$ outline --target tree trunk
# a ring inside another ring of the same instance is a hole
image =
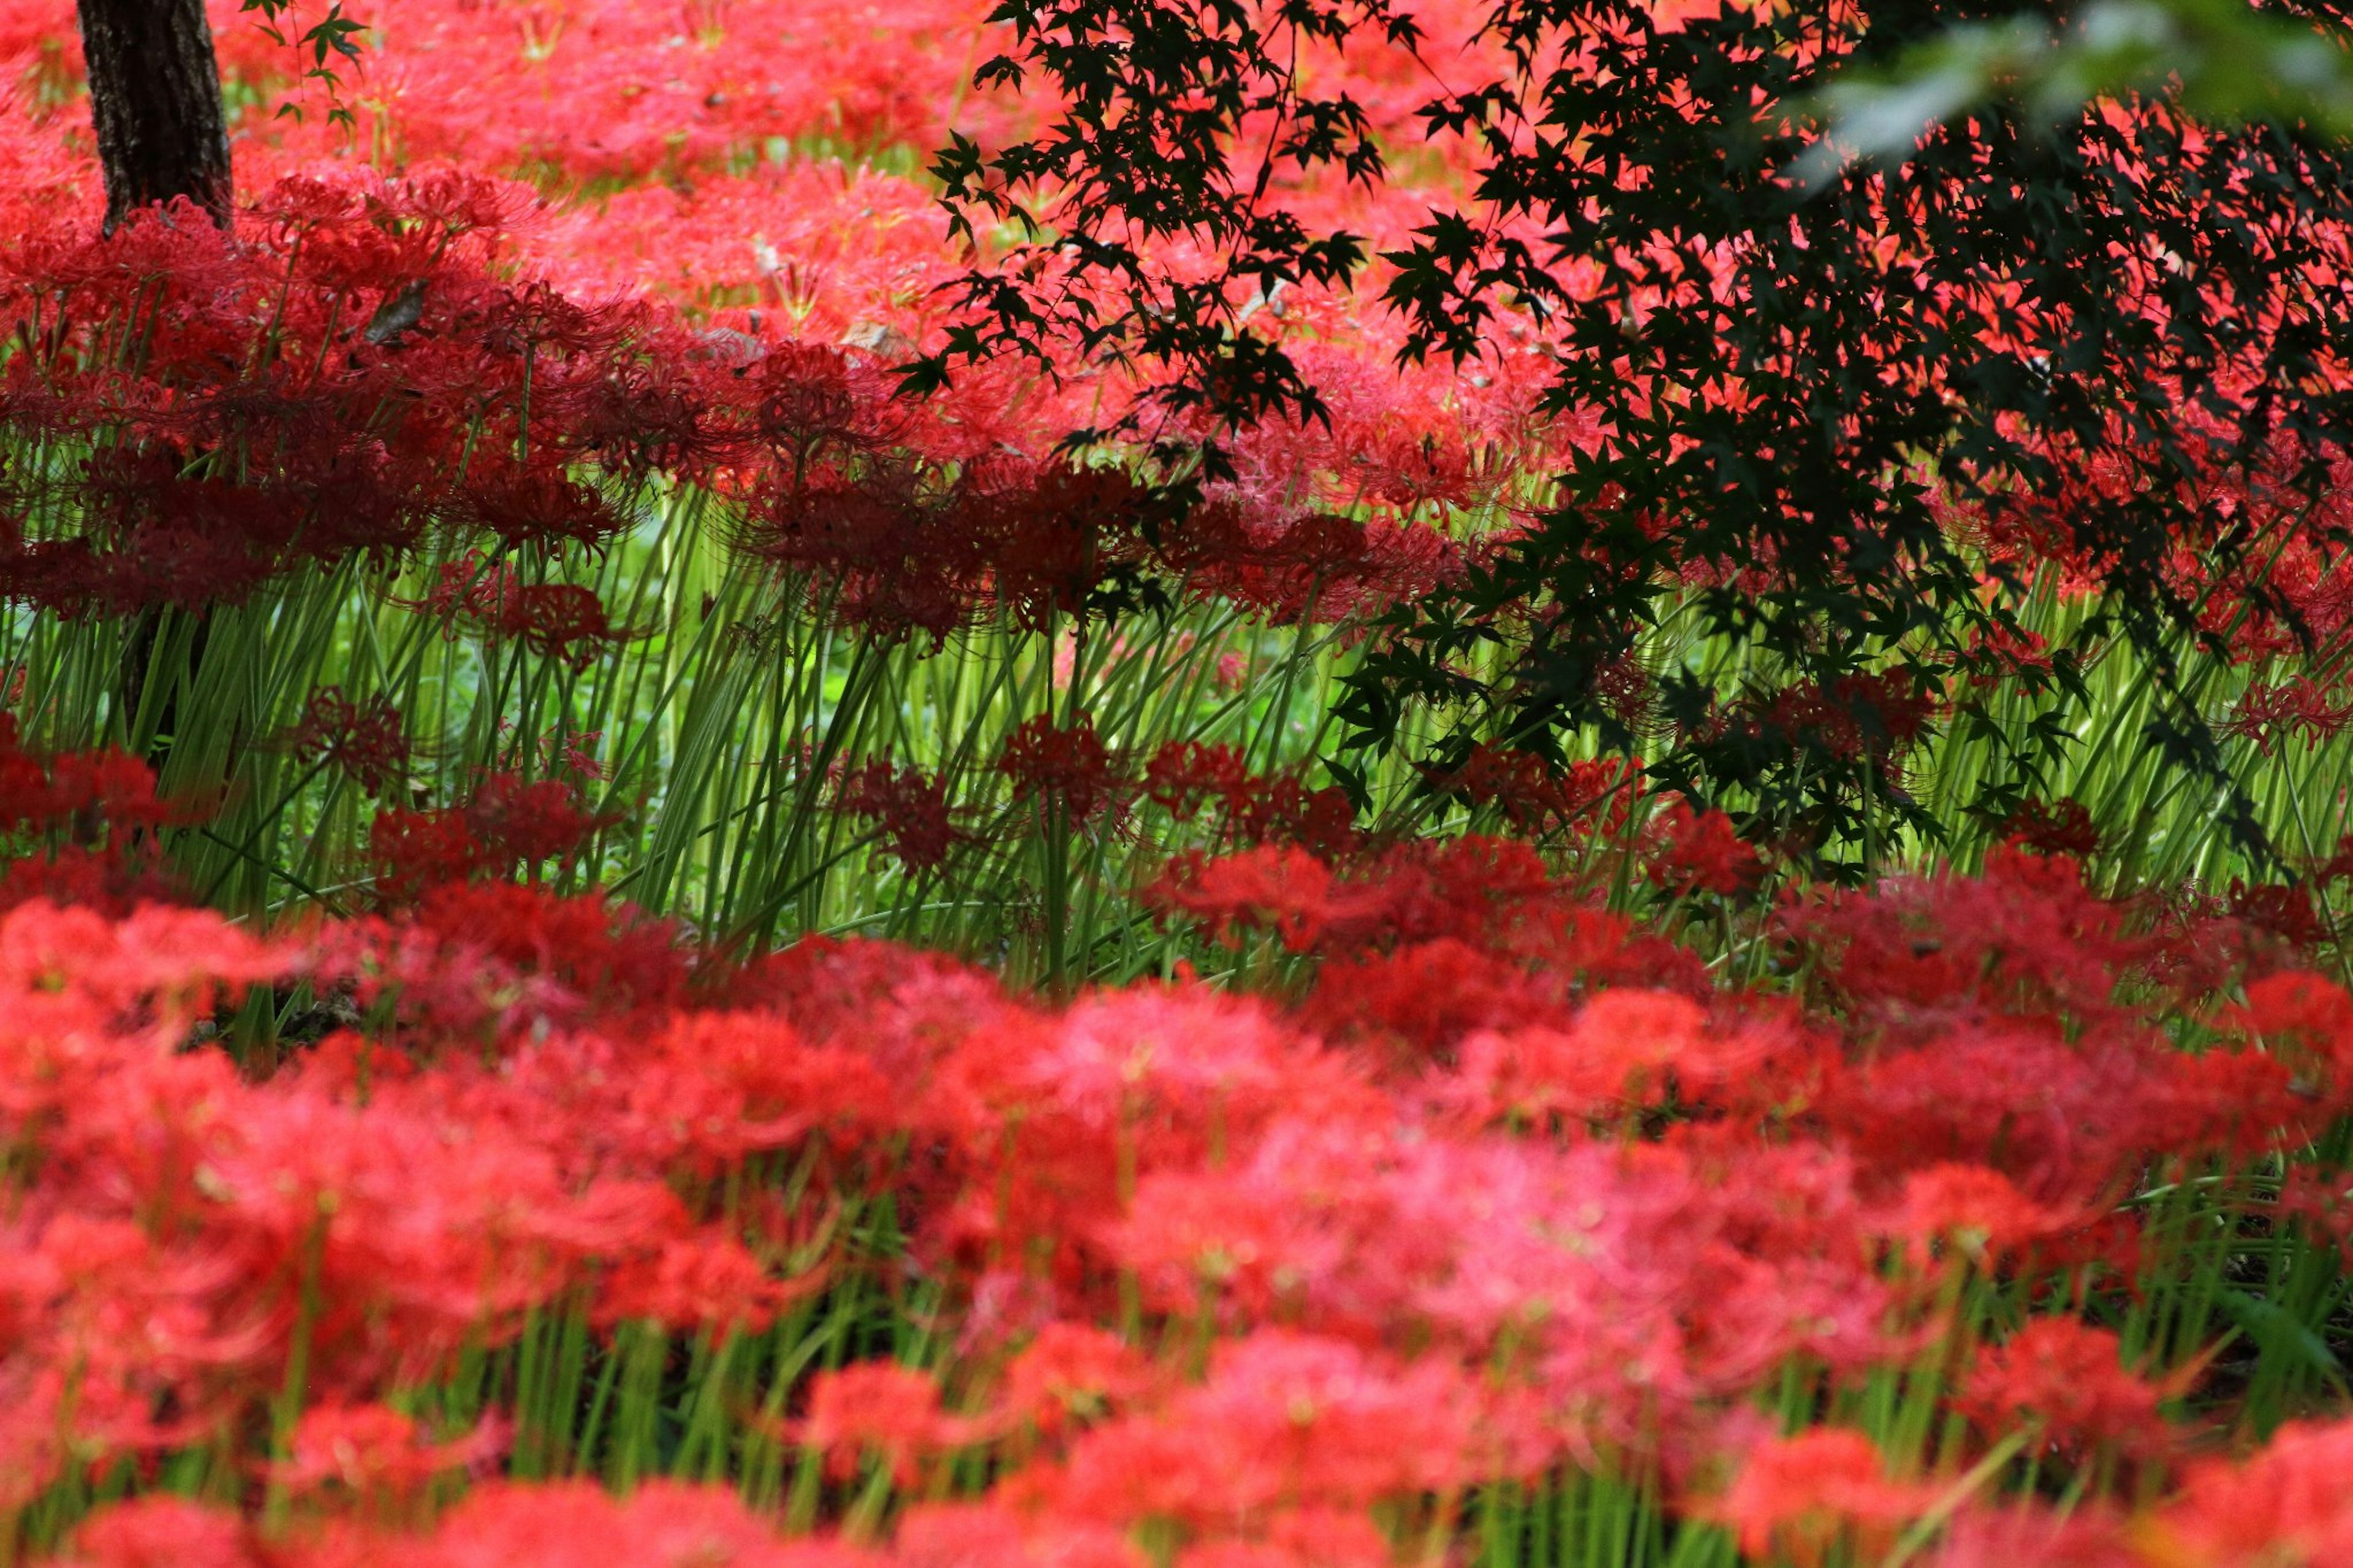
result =
[[[232,179],[225,113],[214,47],[203,0],[79,0],[79,16],[88,68],[93,119],[107,196],[105,232],[111,233],[129,211],[184,195],[204,208],[224,228],[231,223]]]

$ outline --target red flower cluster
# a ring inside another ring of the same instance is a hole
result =
[[[1146,763],[1142,782],[1145,795],[1179,820],[1192,820],[1214,807],[1219,836],[1236,843],[1293,843],[1326,858],[1343,857],[1361,847],[1361,836],[1354,826],[1355,808],[1336,785],[1310,791],[1294,774],[1253,775],[1240,748],[1224,743],[1170,742],[1158,749]]]
[[[1722,992],[1550,884],[1523,849],[1475,841],[1335,878],[1293,848],[1242,858],[1336,960],[1292,1010],[1178,984],[1026,1004],[972,970],[874,944],[811,943],[747,966],[697,965],[667,931],[527,889],[445,887],[407,915],[264,944],[210,915],[147,910],[121,921],[33,901],[0,918],[0,1068],[16,1226],[0,1324],[0,1464],[23,1504],[77,1468],[245,1440],[294,1379],[301,1406],[268,1472],[339,1563],[459,1551],[579,1514],[620,1537],[669,1518],[744,1562],[788,1551],[733,1507],[658,1488],[624,1505],[559,1489],[484,1486],[418,1538],[384,1530],[429,1514],[434,1479],[526,1455],[619,1464],[627,1430],[520,1392],[454,1427],[410,1401],[485,1352],[543,1377],[570,1333],[660,1379],[671,1332],[710,1348],[770,1333],[816,1291],[873,1267],[839,1215],[893,1194],[962,1352],[944,1369],[858,1360],[795,1391],[796,1372],[710,1369],[756,1417],[745,1440],[805,1444],[853,1494],[870,1468],[914,1491],[946,1484],[962,1453],[996,1453],[999,1480],[978,1500],[904,1515],[885,1554],[922,1556],[937,1530],[1024,1553],[1166,1529],[1198,1551],[1274,1552],[1309,1530],[1388,1560],[1373,1518],[1611,1447],[1704,1475],[1741,1426],[1746,1398],[1801,1363],[1834,1387],[1909,1362],[1942,1279],[2007,1258],[2125,1262],[2162,1237],[2117,1233],[2103,1208],[2154,1157],[2265,1161],[2353,1107],[2353,997],[2313,975],[2259,977],[2246,1016],[2204,1013],[2234,1047],[2186,1055],[2161,1037],[2157,953],[2055,861],[1998,858],[1989,880],[1927,879],[1817,901],[1790,916],[1835,1006],[1800,1018],[1783,1002]],[[2058,1464],[2121,1452],[2169,1475],[2182,1452],[2160,1407],[2168,1386],[2130,1376],[2114,1335],[2057,1317],[1980,1351],[1952,1397],[1989,1441],[2031,1424]],[[1857,1435],[1826,1429],[1751,1451],[1715,1508],[1750,1542],[1804,1553],[1903,1526],[1936,1507],[1942,1485],[1891,1472]],[[350,995],[358,1023],[259,1080],[183,1039],[216,1003],[251,983],[296,978]],[[230,1520],[158,1500],[99,1514],[81,1537],[88,1562],[128,1562],[167,1528],[239,1563],[263,1547]],[[2199,1470],[2157,1527],[2185,1540],[2241,1529],[2302,1437],[2243,1470]],[[1953,1540],[2027,1524],[1969,1514]],[[2279,1521],[2271,1541],[2338,1524]]]
[[[0,910],[38,897],[111,913],[127,913],[138,900],[168,899],[174,890],[161,866],[156,830],[201,817],[189,805],[159,798],[153,773],[142,762],[119,751],[67,752],[46,755],[24,747],[16,717],[0,711]]]
[[[480,780],[470,798],[460,805],[437,809],[392,808],[378,813],[373,826],[370,848],[380,869],[379,888],[387,899],[407,900],[432,887],[488,876],[503,877],[522,869],[535,879],[544,862],[565,860],[580,850],[596,833],[619,820],[617,816],[586,811],[574,784],[558,778],[527,782],[517,773],[492,773]]]
[[[353,701],[338,687],[329,686],[314,691],[286,742],[298,760],[343,772],[367,792],[375,794],[405,781],[410,752],[406,726],[397,710],[381,694],[362,702]]]
[[[876,760],[840,772],[837,798],[839,810],[875,821],[892,853],[912,870],[933,870],[944,865],[962,836],[955,826],[944,779],[927,777],[917,769],[898,767],[885,760]]]

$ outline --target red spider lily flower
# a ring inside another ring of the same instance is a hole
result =
[[[2242,1463],[2212,1458],[2191,1465],[2178,1500],[2161,1510],[2144,1534],[2142,1548],[2148,1561],[2167,1565],[2193,1563],[2211,1568],[2270,1568],[2278,1563],[2311,1568],[2353,1560],[2353,1498],[2342,1482],[2353,1459],[2353,1422],[2295,1421],[2279,1427],[2266,1446]]]
[[[2199,1058],[2165,1059],[2116,1043],[2078,1047],[2049,1029],[2013,1027],[1955,1032],[1921,1048],[1890,1052],[1836,1075],[1823,1091],[1820,1112],[1859,1154],[1891,1173],[1945,1163],[1980,1163],[1998,1170],[2035,1198],[2053,1205],[2084,1203],[2120,1179],[2167,1113],[2193,1112],[2213,1103],[2171,1090]]]
[[[185,819],[185,811],[156,796],[154,774],[145,763],[117,750],[99,752],[66,752],[51,761],[52,816],[94,817],[126,827],[151,827]]]
[[[2251,981],[2246,987],[2246,1005],[2238,1016],[2245,1027],[2259,1037],[2272,1055],[2343,1092],[2353,1068],[2353,996],[2325,977],[2305,971],[2284,971]]]
[[[1160,748],[1146,763],[1143,781],[1146,795],[1179,819],[1191,819],[1213,803],[1221,808],[1223,834],[1239,842],[1294,842],[1323,857],[1339,857],[1362,847],[1362,840],[1354,828],[1355,809],[1343,791],[1334,786],[1310,792],[1294,775],[1262,777],[1250,774],[1239,748],[1223,743],[1172,742]]]
[[[872,1568],[877,1560],[835,1542],[783,1540],[772,1521],[752,1511],[732,1488],[693,1486],[671,1480],[652,1480],[620,1499],[593,1481],[552,1481],[535,1484],[493,1483],[479,1486],[448,1510],[428,1534],[373,1542],[366,1560],[391,1568],[511,1568],[513,1564],[608,1561],[638,1568]]]
[[[580,671],[614,647],[651,635],[646,629],[614,626],[605,605],[594,590],[575,584],[522,584],[501,597],[495,616],[482,620],[484,634],[498,638],[513,640],[547,658],[558,659]]]
[[[1673,802],[1646,833],[1645,877],[1667,891],[1682,895],[1702,890],[1731,898],[1750,889],[1763,875],[1763,864],[1755,847],[1738,837],[1728,816],[1718,811],[1694,812],[1684,802]]]
[[[1891,1480],[1880,1452],[1862,1433],[1824,1426],[1785,1438],[1769,1438],[1750,1448],[1729,1491],[1713,1506],[1717,1517],[1735,1531],[1743,1552],[1761,1557],[1778,1552],[1802,1564],[1821,1563],[1840,1538],[1851,1531],[1866,1542],[1883,1539],[1935,1501],[1934,1489]]]
[[[2021,675],[2048,677],[2054,662],[2046,638],[2031,629],[1999,626],[1976,629],[1967,649],[1953,656],[1953,667],[1975,689],[1991,688]]]
[[[2000,830],[2004,842],[2038,854],[2086,859],[2097,854],[2103,839],[2085,805],[2071,797],[2050,803],[2028,802],[2004,822]]]
[[[649,629],[615,626],[605,605],[593,588],[568,583],[526,584],[512,565],[470,552],[461,560],[441,565],[423,599],[394,602],[444,620],[447,636],[463,625],[491,639],[518,642],[533,651],[582,670],[609,649],[650,635]]]
[[[2228,721],[2220,726],[2221,732],[2250,739],[2261,752],[2268,754],[2275,739],[2282,733],[2303,736],[2308,751],[2341,731],[2353,719],[2353,695],[2343,695],[2335,682],[2325,685],[2302,676],[2278,687],[2255,681],[2247,688]]]
[[[2143,1458],[2161,1456],[2173,1445],[2173,1436],[2159,1414],[2159,1403],[2180,1390],[2146,1381],[2123,1368],[2119,1336],[2070,1318],[2036,1318],[2000,1344],[1983,1347],[1962,1379],[1953,1405],[1984,1433],[1998,1436],[2023,1423],[2034,1423],[2043,1449],[2080,1459],[2104,1445]]]
[[[463,811],[468,828],[495,858],[505,862],[521,861],[526,868],[572,856],[596,832],[621,820],[617,814],[596,814],[584,809],[577,787],[564,780],[543,780],[526,783],[518,774],[493,773],[481,777]]]
[[[1191,818],[1212,801],[1229,804],[1244,793],[1250,773],[1240,748],[1229,744],[1186,742],[1166,743],[1147,761],[1142,780],[1145,795],[1180,819]]]
[[[1617,1107],[1645,1102],[1664,1091],[1667,1075],[1704,1056],[1705,1014],[1686,996],[1666,992],[1612,988],[1592,996],[1566,1029],[1540,1026],[1482,1033],[1463,1047],[1462,1078],[1480,1082],[1482,1100],[1493,1110],[1529,1119],[1561,1113],[1572,1116],[1600,1115]],[[1720,1063],[1710,1076],[1722,1076]]]
[[[633,526],[633,521],[596,487],[554,473],[521,470],[470,474],[451,510],[454,521],[495,533],[508,549],[527,546],[558,552],[567,543],[599,552]]]
[[[1270,924],[1293,951],[1304,951],[1316,943],[1334,914],[1332,873],[1316,858],[1297,847],[1267,846],[1212,860],[1192,854],[1174,860],[1147,893],[1149,901],[1203,921],[1222,936],[1248,924]]]
[[[406,779],[410,750],[403,718],[386,697],[378,694],[360,703],[348,699],[339,687],[330,686],[314,690],[286,742],[296,757],[303,762],[339,769],[372,795]]]
[[[0,711],[0,836],[22,830],[40,834],[48,841],[31,855],[0,855],[0,910],[38,900],[124,917],[144,904],[181,901],[185,895],[160,858],[159,827],[196,824],[207,815],[194,803],[159,798],[153,773],[146,764],[120,752],[72,752],[40,758],[22,749],[14,715]]]
[[[373,821],[369,843],[370,858],[378,868],[378,890],[385,900],[396,901],[414,900],[428,888],[465,880],[483,863],[485,852],[459,812],[395,808],[378,812]]]
[[[1008,1426],[1029,1424],[1047,1436],[1059,1435],[1070,1427],[1101,1421],[1155,1386],[1155,1372],[1136,1349],[1104,1331],[1076,1323],[1055,1321],[1047,1323],[1008,1366],[997,1395],[997,1420]]]
[[[913,1485],[920,1460],[975,1441],[987,1428],[970,1419],[949,1415],[941,1408],[941,1387],[932,1375],[892,1363],[871,1362],[818,1374],[812,1382],[807,1415],[794,1426],[796,1440],[826,1455],[828,1468],[837,1476],[851,1475],[860,1458],[870,1452],[880,1457],[901,1486]]]
[[[1905,1178],[1900,1197],[1888,1220],[1889,1233],[1915,1249],[1915,1257],[1925,1262],[1930,1247],[1942,1243],[1957,1246],[1967,1258],[1980,1260],[2010,1254],[2073,1227],[2087,1216],[2035,1202],[2000,1173],[1978,1164],[1946,1163],[1910,1172]]]
[[[481,1465],[504,1451],[508,1435],[494,1423],[486,1424],[466,1436],[438,1444],[427,1441],[413,1416],[376,1404],[352,1405],[332,1401],[309,1407],[295,1426],[287,1459],[272,1467],[272,1477],[301,1495],[332,1487],[363,1500],[395,1500],[409,1498],[442,1473]]]
[[[411,987],[433,974],[461,977],[478,967],[545,979],[576,1001],[617,1013],[641,1007],[676,1005],[683,1000],[692,967],[675,926],[592,893],[565,899],[540,888],[491,882],[446,885],[428,889],[415,911],[411,932],[430,943],[417,957],[421,971],[401,980]]]
[[[1321,1507],[1306,1507],[1276,1513],[1253,1537],[1211,1539],[1187,1546],[1175,1560],[1181,1568],[1393,1568],[1398,1552],[1376,1524],[1363,1511]]]
[[[69,846],[36,858],[18,859],[0,873],[0,911],[31,902],[87,910],[111,917],[123,917],[147,906],[187,902],[190,892],[168,868],[146,864],[143,858],[109,846],[98,852]]]
[[[817,1128],[849,1132],[888,1125],[893,1119],[893,1088],[868,1058],[839,1047],[807,1047],[784,1021],[757,1014],[694,1013],[673,1018],[648,1053],[638,1086],[631,1090],[628,1126],[636,1148],[662,1168],[692,1171],[708,1177],[755,1152],[791,1146]]]
[[[1543,759],[1530,752],[1507,751],[1482,743],[1474,748],[1460,767],[1429,775],[1432,788],[1477,806],[1493,805],[1517,830],[1531,834],[1566,826],[1588,837],[1607,837],[1622,829],[1634,806],[1633,785],[1641,763],[1615,757],[1572,763],[1560,771],[1549,768]]]
[[[600,1321],[649,1321],[678,1331],[705,1328],[744,1333],[760,1333],[794,1298],[814,1289],[823,1281],[817,1277],[784,1282],[771,1278],[761,1261],[731,1235],[710,1230],[664,1238],[655,1251],[626,1259],[600,1280],[595,1302],[596,1316]]]
[[[1184,1392],[1162,1413],[1126,1415],[1087,1432],[1074,1444],[1065,1470],[1046,1482],[1054,1507],[1076,1519],[1115,1524],[1163,1518],[1208,1527],[1271,1517],[1278,1504],[1353,1508],[1384,1499],[1451,1491],[1474,1471],[1482,1439],[1480,1403],[1470,1378],[1444,1357],[1396,1363],[1341,1340],[1265,1330],[1219,1348],[1206,1385]]]
[[[134,831],[192,821],[198,814],[180,805],[158,798],[154,773],[144,762],[116,750],[61,752],[43,758],[22,750],[16,717],[0,711],[0,826],[35,828],[70,824],[87,839],[103,824]]]
[[[965,496],[958,514],[961,530],[985,542],[994,597],[1017,624],[1038,628],[1056,616],[1083,616],[1101,587],[1141,565],[1147,531],[1167,520],[1168,503],[1119,468],[1087,468],[1054,464],[1012,474],[984,472]]]
[[[247,1519],[237,1513],[168,1494],[153,1494],[120,1502],[96,1512],[76,1530],[69,1562],[76,1568],[259,1568],[269,1558]]]
[[[2024,1504],[1996,1507],[1965,1507],[1956,1514],[1928,1563],[1938,1568],[2173,1568],[2161,1558],[2154,1560],[2137,1549],[2134,1527],[2108,1508],[2078,1507],[2063,1515],[2045,1508]]]
[[[1333,960],[1321,971],[1303,1019],[1335,1042],[1363,1044],[1387,1055],[1392,1067],[1410,1072],[1428,1063],[1453,1059],[1458,1047],[1475,1031],[1510,1029],[1514,1024],[1559,1011],[1557,987],[1530,974],[1525,966],[1451,936],[1366,957]]]
[[[899,768],[885,760],[876,760],[843,773],[837,799],[839,810],[876,821],[892,853],[911,870],[935,870],[945,864],[956,844],[965,837],[955,826],[944,777],[928,777],[913,767]]]
[[[906,1510],[899,1521],[887,1561],[900,1568],[1031,1568],[1049,1563],[1059,1568],[1151,1568],[1153,1560],[1128,1532],[1065,1517],[994,1496],[989,1500],[974,1503],[919,1503]]]
[[[440,564],[422,600],[396,599],[392,602],[445,622],[445,635],[454,637],[457,624],[462,618],[485,623],[496,620],[522,584],[514,568],[501,560],[490,560],[478,551],[470,551],[459,561]]]
[[[1899,670],[1840,676],[1826,689],[1811,681],[1750,696],[1715,715],[1704,727],[1705,732],[1721,736],[1738,734],[1803,747],[1816,747],[1843,760],[1872,762],[1892,775],[1905,752],[1926,734],[1947,707],[1943,693],[1922,677]]]
[[[108,1017],[126,1017],[142,1011],[167,1031],[253,983],[275,978],[294,965],[291,950],[262,940],[210,911],[149,907],[116,920],[88,910],[30,902],[0,916],[0,994],[19,996],[19,1006],[44,994],[92,1005]]]
[[[2329,939],[2329,928],[2314,905],[2310,888],[2303,883],[2246,885],[2242,879],[2233,878],[2228,892],[2229,915],[2299,950],[2309,950],[2325,944]]]
[[[390,809],[377,813],[371,830],[371,853],[379,868],[378,889],[389,900],[410,901],[432,888],[460,883],[487,873],[508,874],[520,864],[535,880],[544,862],[568,860],[597,833],[621,820],[618,815],[592,813],[583,807],[578,789],[566,780],[546,779],[527,783],[517,773],[491,773],[479,781],[472,797],[462,805],[435,810]]]
[[[1057,726],[1050,715],[1041,714],[1023,723],[1008,737],[996,766],[1013,782],[1017,796],[1057,803],[1073,822],[1084,822],[1124,801],[1130,785],[1090,721],[1082,719],[1067,729]]]
[[[2317,886],[2325,888],[2339,880],[2353,879],[2353,834],[2341,837],[2335,853],[2313,868],[2311,879]]]

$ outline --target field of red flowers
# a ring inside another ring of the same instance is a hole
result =
[[[330,88],[229,4],[212,8],[237,126],[235,227],[152,211],[105,237],[71,6],[0,5],[0,1560],[119,1568],[616,1563],[651,1568],[1709,1568],[1734,1564],[2282,1568],[2353,1563],[2353,1019],[2337,909],[2353,877],[2344,653],[2353,605],[2315,515],[2265,518],[2274,596],[2179,569],[2241,655],[2199,678],[2285,866],[2234,858],[2201,798],[2109,742],[2146,721],[2147,672],[2122,650],[2088,670],[2099,721],[2046,797],[1937,845],[1894,843],[1861,882],[1821,877],[1799,830],[1760,846],[1600,754],[1560,771],[1489,750],[1444,777],[1393,763],[1362,805],[1321,767],[1331,689],[1386,609],[1470,571],[1586,432],[1542,414],[1545,352],[1507,328],[1473,368],[1398,367],[1395,327],[1365,293],[1259,300],[1332,398],[1331,424],[1251,432],[1198,506],[1170,514],[1133,465],[1058,446],[1125,395],[1113,374],[981,364],[921,402],[894,396],[891,366],[942,340],[956,253],[918,166],[952,128],[1019,132],[1039,105],[968,85],[994,30],[965,0],[379,0],[361,62]],[[2047,649],[2087,614],[2054,557],[2041,631],[1954,668],[1949,692],[1788,690],[1711,721],[1806,735],[1954,817],[1996,728],[2031,724]],[[1465,165],[1410,121],[1422,75],[1476,54],[1472,9],[1429,5],[1419,59],[1356,41],[1301,68],[1345,78],[1410,157],[1379,197],[1301,182],[1281,199],[1393,238]],[[1611,682],[1629,727],[1653,731],[1662,671],[1714,672],[1705,641],[1670,620]]]

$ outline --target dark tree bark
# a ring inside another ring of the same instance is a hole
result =
[[[110,233],[135,208],[184,196],[199,205],[224,228],[231,222],[232,182],[226,119],[214,47],[203,0],[79,0],[79,16],[88,68],[94,124],[107,196],[105,228]]]

